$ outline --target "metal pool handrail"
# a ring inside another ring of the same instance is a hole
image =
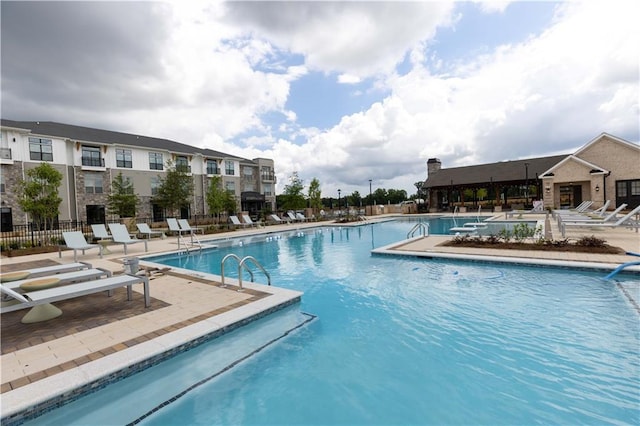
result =
[[[246,264],[247,261],[251,261],[256,266],[266,275],[268,281],[268,285],[271,286],[271,281],[270,274],[266,270],[255,258],[251,256],[247,256],[241,259],[240,257],[232,253],[227,255],[222,259],[221,264],[221,287],[226,287],[224,270],[227,259],[232,258],[236,259],[238,263],[238,275],[239,291],[243,291],[242,280],[242,268],[244,267],[249,273],[251,277],[251,282],[254,282],[254,275],[253,273]]]

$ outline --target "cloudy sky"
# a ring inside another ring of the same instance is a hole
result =
[[[604,131],[633,142],[639,141],[639,103],[640,1],[534,2],[354,1],[342,2],[243,2],[195,1],[157,2],[13,2],[1,1],[1,114],[4,119],[52,121],[165,138],[249,158],[263,157],[275,159],[279,193],[296,170],[307,186],[313,177],[319,178],[324,196],[369,191],[369,178],[375,188],[402,189],[415,194],[415,182],[426,179],[426,159],[436,157],[449,167],[572,152]]]

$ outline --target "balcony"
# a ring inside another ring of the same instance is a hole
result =
[[[261,180],[264,182],[272,182],[276,183],[276,178],[275,173],[271,172],[267,173],[263,172],[261,174]]]
[[[83,167],[96,168],[100,168],[104,169],[105,167],[105,162],[103,158],[87,157],[82,157],[82,165]]]
[[[220,175],[220,169],[216,168],[213,168],[207,167],[206,172],[207,175]]]

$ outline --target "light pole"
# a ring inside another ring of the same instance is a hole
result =
[[[373,215],[372,196],[372,179],[369,179],[370,193],[369,202],[370,210],[369,214],[372,215]]]
[[[339,215],[341,216],[340,204],[341,190],[342,189],[338,189],[338,205]]]
[[[528,205],[529,186],[528,185],[528,169],[529,163],[527,162],[524,163],[525,167],[525,204]]]

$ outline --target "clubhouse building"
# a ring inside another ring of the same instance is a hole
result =
[[[452,168],[442,168],[440,160],[432,158],[427,161],[427,178],[423,185],[431,211],[453,210],[455,206],[467,209],[488,208],[494,210],[531,207],[533,200],[542,200],[545,209],[559,209],[575,207],[584,201],[593,201],[593,208],[599,207],[610,199],[609,209],[614,209],[623,203],[630,209],[640,205],[640,145],[603,133],[573,153],[569,154]]]

